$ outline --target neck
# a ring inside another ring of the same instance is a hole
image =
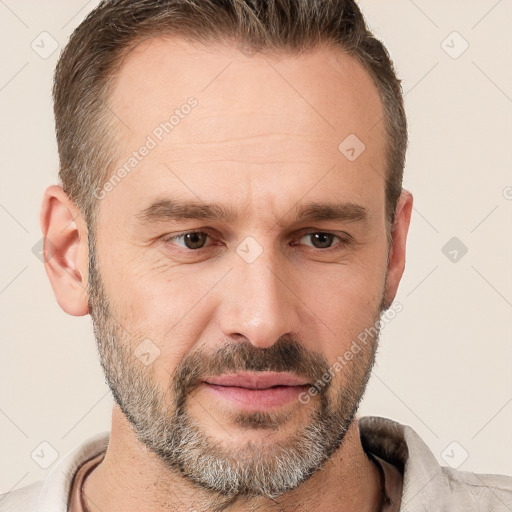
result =
[[[83,486],[84,500],[91,512],[112,511],[130,512],[144,510],[191,511],[225,511],[234,512],[260,509],[271,511],[318,512],[328,510],[374,512],[378,504],[381,490],[379,471],[364,452],[361,444],[357,419],[353,421],[340,447],[324,466],[296,489],[274,500],[263,498],[226,498],[198,487],[192,482],[163,465],[158,456],[137,440],[129,423],[116,404],[113,413],[112,426],[109,445],[103,461],[90,473]]]

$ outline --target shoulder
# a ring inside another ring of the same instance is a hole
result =
[[[403,479],[403,490],[400,512],[418,512],[426,510],[449,510],[453,512],[474,512],[484,510],[491,510],[497,512],[512,510],[512,477],[507,475],[474,473],[440,465],[436,457],[415,430],[411,427],[383,417],[369,416],[358,419],[362,444],[365,449],[394,465],[401,472]]]
[[[38,497],[45,481],[41,480],[26,486],[0,495],[0,512],[34,512],[37,508]]]
[[[110,432],[103,432],[93,436],[76,446],[59,460],[44,480],[34,482],[24,487],[0,495],[0,512],[67,512],[74,477],[79,468],[89,460],[106,451],[110,436]]]
[[[458,470],[447,467],[441,467],[441,472],[442,478],[446,492],[458,498],[460,503],[466,505],[466,510],[475,510],[510,511],[512,508],[512,476],[496,474],[484,474]]]

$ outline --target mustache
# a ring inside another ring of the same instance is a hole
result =
[[[212,354],[199,351],[193,353],[184,358],[174,371],[173,384],[174,396],[181,400],[185,400],[187,394],[194,390],[204,378],[229,373],[238,373],[244,371],[268,371],[293,373],[309,382],[314,382],[327,372],[330,366],[325,357],[319,353],[308,351],[291,336],[285,335],[270,347],[266,348],[256,348],[249,342],[239,342],[226,344]],[[325,393],[331,383],[330,381],[320,392]]]

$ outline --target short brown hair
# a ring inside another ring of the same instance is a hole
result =
[[[124,56],[131,47],[142,40],[162,36],[178,36],[194,43],[229,42],[253,51],[270,52],[286,51],[295,54],[312,49],[319,43],[328,42],[356,58],[370,74],[378,88],[384,111],[384,127],[388,142],[384,174],[386,183],[386,218],[390,228],[394,221],[394,214],[401,191],[407,141],[407,126],[400,83],[387,50],[370,32],[358,7],[353,0],[103,0],[75,30],[62,54],[56,67],[53,92],[57,139],[60,162],[59,178],[65,191],[77,205],[91,228],[94,224],[97,200],[92,193],[102,186],[115,159],[115,116],[108,107],[109,87]]]

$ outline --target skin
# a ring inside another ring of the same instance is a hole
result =
[[[290,335],[309,353],[318,353],[331,364],[349,348],[356,335],[375,323],[381,303],[392,304],[404,270],[406,240],[414,198],[404,189],[396,209],[392,248],[388,248],[385,215],[384,170],[386,139],[382,129],[382,107],[376,87],[362,66],[342,51],[323,46],[299,57],[246,55],[231,46],[202,47],[176,40],[160,39],[138,44],[123,61],[108,104],[118,117],[119,166],[144,143],[149,134],[192,95],[199,105],[99,202],[96,232],[96,252],[105,294],[110,300],[115,320],[126,333],[127,351],[148,337],[159,347],[160,355],[146,370],[161,391],[168,387],[175,369],[185,357],[197,351],[214,353],[227,343],[246,342],[259,349],[271,348],[281,336]],[[84,489],[90,511],[181,510],[212,510],[214,497],[167,467],[158,456],[137,439],[130,423],[117,404],[113,411],[111,439],[104,461],[87,478]],[[234,501],[226,510],[320,511],[325,510],[374,511],[380,493],[378,472],[361,447],[357,417],[350,425],[342,443],[323,468],[298,487],[274,500],[262,497]],[[50,186],[45,193],[41,215],[42,232],[52,243],[53,252],[45,266],[59,304],[69,315],[89,314],[87,225],[75,205],[59,186]],[[233,421],[234,407],[198,389],[186,409],[208,435],[236,454],[251,440],[263,452],[290,438],[318,404],[318,396],[305,406],[295,401],[282,407],[289,416],[277,430],[242,428]],[[144,223],[135,215],[161,196],[229,205],[238,215],[229,222],[195,219]],[[297,205],[309,202],[352,202],[367,208],[367,222],[340,220],[297,222],[293,216]],[[187,252],[183,239],[164,242],[161,237],[206,229],[212,238],[199,253]],[[335,237],[332,250],[316,249],[307,233],[349,234],[353,242],[345,246]],[[349,134],[356,134],[367,148],[355,161],[349,161],[337,148]],[[250,265],[236,253],[237,246],[251,235],[263,251]],[[333,377],[331,393],[350,384],[342,371]],[[371,354],[366,351],[352,363],[364,369],[372,365]]]

